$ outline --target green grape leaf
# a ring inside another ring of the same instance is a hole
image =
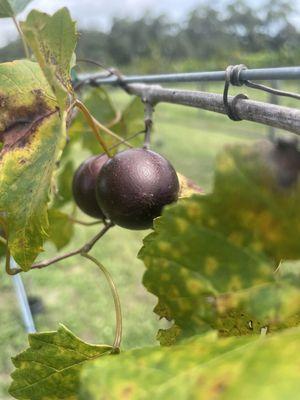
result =
[[[72,180],[74,175],[75,169],[73,160],[68,159],[59,172],[57,179],[57,192],[55,200],[55,206],[61,206],[73,199],[72,190]]]
[[[298,206],[300,195],[300,183],[295,182],[291,187],[283,187],[278,183],[277,176],[278,171],[273,164],[274,150],[272,143],[265,146],[237,146],[226,149],[218,158],[214,190],[210,195],[204,196],[195,195],[165,208],[162,216],[155,221],[154,230],[144,241],[144,245],[139,254],[147,268],[143,281],[147,289],[159,298],[155,313],[172,321],[181,329],[181,337],[192,335],[210,326],[224,335],[237,335],[258,333],[266,320],[275,323],[271,317],[280,301],[281,310],[286,309],[280,290],[276,289],[274,272],[281,258],[296,259],[300,256],[298,241],[300,224],[300,210]],[[233,299],[237,296],[234,292],[239,292],[243,301],[237,301],[236,308],[229,308],[222,314],[216,305],[221,296],[227,294]],[[268,301],[260,303],[267,308],[256,315],[257,310],[245,303],[260,304],[255,296],[262,297],[256,286],[270,283]],[[297,289],[286,287],[295,297]],[[293,235],[289,234],[293,224]],[[168,339],[166,331],[164,341]],[[290,315],[285,314],[283,320]]]
[[[140,98],[136,97],[130,101],[123,111],[122,116],[120,120],[113,128],[114,132],[115,132],[119,135],[125,139],[136,133],[141,131],[145,129],[144,122],[144,106]],[[141,145],[143,141],[143,135],[138,135],[135,139],[131,140],[131,144],[136,147]]]
[[[177,340],[177,339],[181,334],[181,328],[176,325],[174,325],[167,329],[161,329],[158,331],[156,339],[160,342],[161,346],[170,346],[175,344]]]
[[[35,10],[31,11],[25,22],[21,22],[21,27],[26,39],[43,71],[57,99],[60,109],[64,111],[69,100],[67,94],[73,92],[70,75],[70,71],[74,60],[74,52],[76,45],[77,37],[75,23],[71,18],[67,8],[62,8],[52,16]]]
[[[276,400],[297,398],[299,393],[300,333],[299,329],[295,329],[268,336],[218,339],[215,334],[210,333],[203,336],[198,336],[172,347],[138,349],[122,353],[116,357],[104,358],[91,362],[83,368],[81,376],[80,395],[81,400],[96,400],[105,399],[118,400],[127,399],[134,400],[153,399],[157,400],[180,399],[194,399],[217,400],[242,399],[251,400],[255,399]]]
[[[1,100],[0,129],[0,135],[3,145],[0,155],[0,209],[4,218],[8,235],[8,246],[12,255],[23,270],[28,270],[36,257],[42,250],[42,245],[47,236],[48,227],[47,206],[53,173],[58,159],[65,143],[65,130],[59,115],[57,103],[51,90],[38,64],[24,60],[0,64],[0,96]]]
[[[70,219],[68,215],[52,207],[48,212],[49,224],[49,236],[48,240],[54,243],[58,251],[69,243],[73,236],[74,232],[74,224]]]
[[[80,372],[85,363],[109,353],[113,347],[106,345],[93,345],[85,343],[77,337],[62,324],[57,331],[32,334],[29,335],[29,343],[30,347],[12,359],[16,369],[12,374],[13,381],[8,392],[15,398],[24,400],[61,399],[76,399],[79,388],[79,382]]]
[[[118,119],[118,116],[113,104],[107,92],[102,88],[93,88],[86,92],[83,98],[84,103],[91,113],[99,122],[108,127],[112,127]],[[80,140],[84,148],[88,149],[93,154],[99,154],[102,150],[99,144],[87,123],[82,113],[78,112],[75,119],[73,121],[69,131],[71,139]],[[100,133],[108,147],[113,145],[118,142],[116,139],[101,130]]]
[[[59,169],[55,177],[55,194],[53,204],[53,208],[59,208],[61,207],[73,199],[72,188],[72,182],[75,170],[74,153],[78,150],[74,148],[73,143],[69,141],[65,147],[64,151],[60,160],[60,164]]]
[[[16,16],[19,13],[25,9],[25,7],[33,0],[0,0],[0,18],[7,18]]]

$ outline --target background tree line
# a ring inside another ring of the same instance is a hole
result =
[[[78,58],[87,58],[101,61],[107,65],[112,65],[120,67],[126,71],[153,72],[191,70],[202,68],[223,68],[229,63],[245,63],[252,67],[294,65],[299,63],[300,55],[300,29],[293,20],[296,12],[292,3],[285,0],[269,0],[263,5],[256,9],[243,0],[235,0],[225,7],[221,5],[212,5],[208,2],[203,4],[186,16],[184,21],[180,22],[171,21],[166,15],[154,17],[144,16],[137,20],[117,18],[113,20],[109,31],[86,30],[80,32]],[[0,50],[0,60],[4,61],[21,56],[22,50],[20,42],[16,40]]]

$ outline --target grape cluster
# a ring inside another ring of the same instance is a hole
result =
[[[73,182],[73,194],[75,201],[81,210],[92,217],[109,220],[115,224],[130,229],[147,229],[152,227],[153,219],[160,215],[164,206],[177,200],[179,191],[179,181],[175,170],[169,161],[156,152],[142,148],[134,148],[117,153],[114,157],[110,158],[105,154],[90,157],[81,164],[74,175]]]

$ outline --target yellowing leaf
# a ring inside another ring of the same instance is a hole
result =
[[[206,335],[191,338],[190,340],[172,347],[139,349],[122,353],[118,356],[97,360],[85,366],[81,375],[80,400],[100,400],[104,399],[115,400],[146,400],[150,399],[161,400],[188,400],[192,399],[221,400],[242,399],[251,400],[256,399],[271,400],[296,399],[299,393],[300,337],[299,328],[271,336],[258,338],[237,338],[217,339],[215,335],[210,333]]]
[[[219,323],[219,330],[222,325],[222,317],[234,313],[245,316],[247,314],[248,333],[259,333],[262,327],[267,327],[269,333],[286,327],[298,325],[300,320],[300,280],[298,276],[289,275],[276,279],[275,282],[254,286],[248,289],[219,295],[214,299],[216,310],[216,328]]]
[[[29,269],[35,258],[42,250],[43,243],[47,236],[48,226],[47,205],[53,172],[65,142],[65,123],[60,118],[57,103],[50,88],[46,81],[38,64],[24,60],[11,63],[0,64],[0,136],[3,146],[0,155],[0,209],[7,224],[8,238],[8,245],[12,255],[23,270]]]
[[[234,146],[225,150],[219,157],[216,168],[215,186],[212,194],[204,196],[194,195],[164,209],[163,215],[155,221],[153,232],[144,241],[144,245],[139,255],[143,260],[147,268],[143,282],[147,289],[158,297],[158,305],[155,310],[160,316],[172,320],[181,330],[181,337],[192,335],[210,327],[218,329],[221,335],[234,335],[255,334],[266,324],[271,324],[272,331],[287,324],[293,326],[299,322],[300,299],[297,294],[300,284],[291,285],[276,279],[274,273],[281,259],[298,259],[300,255],[299,239],[300,235],[300,183],[297,179],[300,163],[300,153],[288,145],[279,144],[278,148],[268,143],[264,147],[261,143],[255,146]],[[173,341],[174,331],[164,332],[163,342]],[[294,300],[296,305],[290,307]],[[293,299],[290,304],[288,298]]]
[[[12,359],[16,369],[12,375],[13,381],[9,390],[10,394],[17,399],[27,400],[58,399],[76,399],[79,388],[79,383],[80,371],[85,363],[108,353],[112,350],[111,346],[105,345],[93,345],[85,343],[77,337],[65,327],[61,325],[57,332],[48,332],[29,335],[29,348]]]
[[[26,20],[20,24],[25,37],[37,60],[56,97],[61,110],[64,111],[68,102],[68,93],[72,93],[73,89],[71,84],[70,71],[71,65],[76,44],[76,30],[75,23],[71,18],[69,12],[66,8],[62,8],[52,16],[35,10],[31,11]]]
[[[180,186],[179,198],[189,197],[194,194],[204,194],[204,191],[194,182],[192,180],[177,172],[177,174]]]

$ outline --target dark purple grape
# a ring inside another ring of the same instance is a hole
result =
[[[103,219],[104,215],[102,211],[97,202],[96,197],[95,188],[97,176],[99,172],[105,163],[108,159],[108,157],[105,153],[100,155],[91,157],[84,161],[79,167],[74,174],[72,188],[75,201],[79,208],[85,213],[92,217],[99,219]]]
[[[139,148],[122,151],[105,163],[98,175],[96,186],[96,193],[99,206],[110,220],[117,225],[130,229],[146,229],[152,227],[153,219],[160,215],[164,206],[177,200],[179,189],[179,183],[177,175],[172,165],[162,156],[152,151]]]

